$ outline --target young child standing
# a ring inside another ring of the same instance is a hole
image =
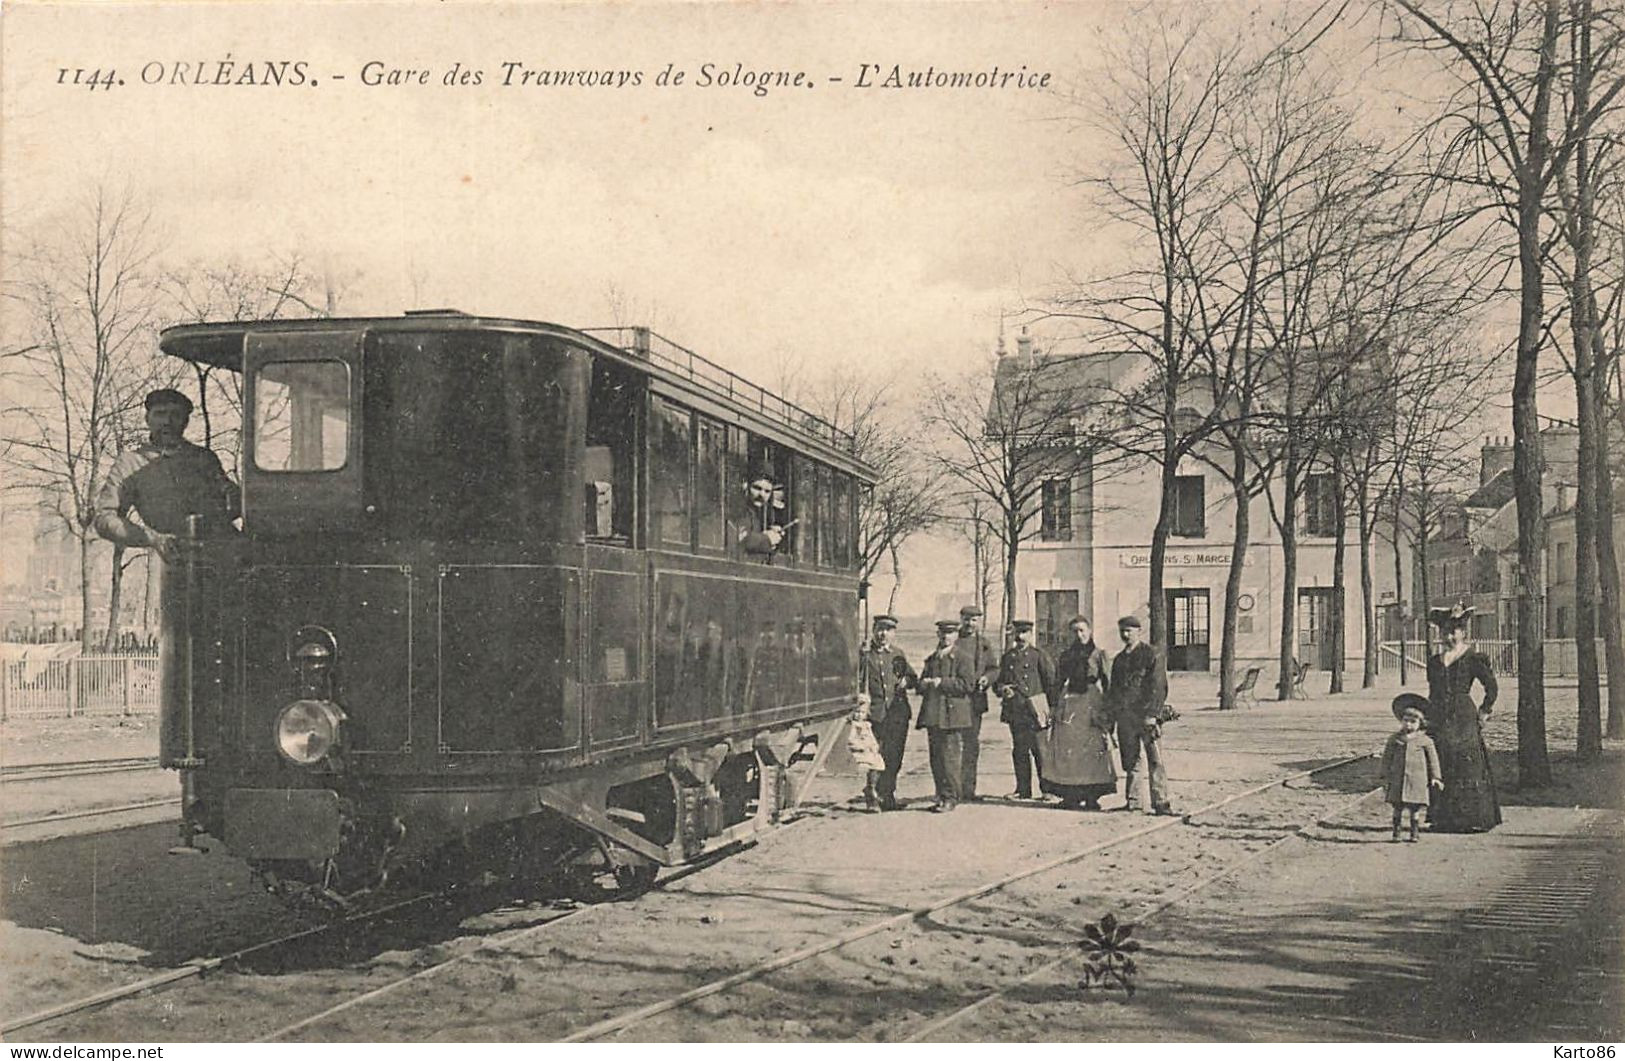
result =
[[[1444,788],[1437,751],[1432,740],[1422,729],[1427,700],[1417,694],[1407,692],[1394,699],[1392,709],[1402,728],[1388,739],[1383,755],[1382,766],[1386,800],[1393,806],[1391,843],[1400,841],[1402,816],[1409,810],[1409,842],[1418,840],[1418,816],[1429,806],[1432,790]]]

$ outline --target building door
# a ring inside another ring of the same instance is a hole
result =
[[[1298,614],[1299,642],[1297,658],[1304,667],[1325,670],[1333,669],[1335,664],[1337,629],[1336,619],[1341,600],[1333,587],[1300,588],[1298,596]]]
[[[1168,671],[1205,671],[1209,669],[1210,653],[1209,592],[1206,588],[1194,589],[1181,588],[1165,590],[1168,618],[1167,640],[1164,647]]]
[[[1066,647],[1072,637],[1069,627],[1071,620],[1079,614],[1079,592],[1075,590],[1035,590],[1035,631],[1037,644],[1053,656]]]

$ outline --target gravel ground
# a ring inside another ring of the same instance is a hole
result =
[[[900,814],[870,815],[853,808],[856,777],[825,777],[812,790],[809,819],[634,902],[590,908],[527,937],[516,934],[557,914],[542,907],[515,907],[367,932],[280,961],[27,1030],[17,1038],[244,1040],[272,1032],[315,1011],[460,952],[485,947],[476,957],[301,1031],[296,1037],[338,1040],[529,1040],[551,1038],[822,939],[1141,827],[1154,819],[1113,811],[1091,814],[1038,805],[989,802],[939,817],[922,810],[930,786],[923,734],[914,734],[899,791],[916,805]],[[895,1039],[1060,952],[1053,948],[1108,911],[1126,915],[1283,834],[1281,829],[1339,806],[1375,783],[1369,762],[1295,790],[1274,790],[1194,828],[1178,826],[1036,877],[926,921],[909,923],[637,1028],[628,1039]],[[241,863],[221,854],[183,860],[162,855],[173,834],[157,827],[7,849],[0,885],[6,898],[0,945],[8,955],[0,1012],[9,1017],[143,976],[178,960],[233,949],[303,923],[251,887]],[[1308,844],[1289,843],[1243,877],[1244,893],[1219,885],[1165,915],[1155,939],[1148,926],[1147,986],[1133,1003],[1100,991],[1084,1000],[1063,975],[1065,1010],[1088,1018],[994,1007],[948,1037],[1138,1039],[1155,976],[1174,976],[1162,952],[1176,938],[1180,955],[1223,952],[1224,912],[1274,902],[1286,908],[1326,882],[1365,881],[1350,899],[1380,904],[1374,917],[1398,917],[1411,907],[1395,892],[1396,852],[1422,853],[1431,841],[1466,842],[1449,864],[1473,857],[1473,838],[1424,837],[1424,846],[1367,845],[1387,811],[1374,801],[1316,849],[1329,861],[1315,872],[1283,871]],[[1276,776],[1377,747],[1393,725],[1384,694],[1281,704],[1229,713],[1188,708],[1166,737],[1177,805],[1187,811]],[[1618,749],[1610,749],[1612,789],[1559,759],[1559,784],[1519,803],[1547,803],[1556,821],[1581,802],[1618,816]],[[984,792],[1011,788],[1006,728],[993,724],[984,732]],[[1350,1022],[1310,1025],[1300,1038],[1376,1038],[1380,994]],[[1248,1038],[1234,1025],[1193,1020],[1172,1038]],[[1506,779],[1513,691],[1489,733]],[[1553,696],[1553,749],[1572,741],[1572,723]],[[1480,858],[1482,885],[1494,884],[1498,861]],[[1162,1011],[1178,1013],[1180,994],[1169,992]],[[1446,1034],[1450,1025],[1435,1020],[1421,1035]],[[1286,949],[1257,964],[1292,960]],[[1095,1021],[1115,1006],[1121,1021]]]

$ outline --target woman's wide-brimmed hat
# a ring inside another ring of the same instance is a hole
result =
[[[1427,698],[1415,693],[1406,692],[1395,697],[1391,706],[1392,711],[1396,719],[1402,720],[1408,711],[1418,711],[1425,719],[1430,703]]]
[[[1449,608],[1433,608],[1429,610],[1429,621],[1444,631],[1455,627],[1468,625],[1474,613],[1473,606],[1460,602]]]

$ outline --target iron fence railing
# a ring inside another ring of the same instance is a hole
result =
[[[821,417],[712,362],[706,358],[643,327],[584,328],[583,330],[634,356],[674,373],[721,396],[727,397],[787,426],[850,453],[856,451],[855,436]]]
[[[1574,639],[1547,639],[1543,641],[1544,655],[1544,673],[1547,678],[1572,678],[1579,676],[1578,655],[1578,642]],[[1516,676],[1518,672],[1518,641],[1504,639],[1474,639],[1471,644],[1490,658],[1493,671],[1498,675]],[[1405,645],[1407,659],[1412,666],[1425,668],[1426,658],[1437,650],[1436,646],[1427,646],[1415,641],[1407,641]],[[1398,641],[1383,641],[1380,646],[1385,664],[1391,659],[1397,666],[1400,650]],[[1607,672],[1603,640],[1597,639],[1596,644],[1600,677],[1607,678]]]
[[[65,659],[0,661],[0,719],[36,717],[110,716],[156,714],[159,707],[159,667],[157,654],[87,656]]]

